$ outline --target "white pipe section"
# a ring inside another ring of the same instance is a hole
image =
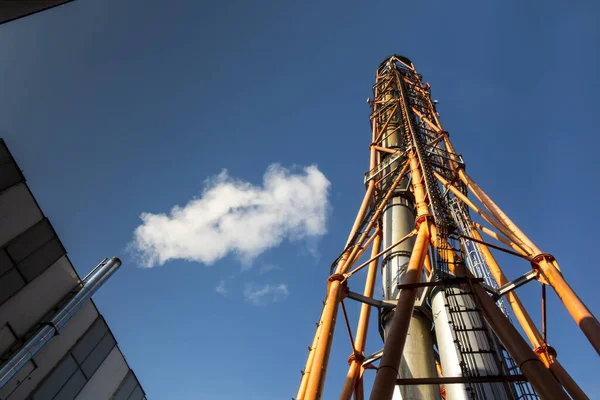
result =
[[[448,289],[459,296],[452,296],[455,303],[453,309],[457,307],[462,318],[463,326],[453,326],[450,309],[447,305],[448,299],[442,288],[436,288],[433,293],[431,304],[438,349],[443,375],[447,377],[453,377],[464,376],[461,367],[461,361],[465,362],[472,374],[484,376],[489,375],[495,376],[499,375],[497,363],[492,353],[472,353],[468,355],[472,362],[467,359],[463,359],[455,341],[460,334],[463,343],[469,343],[470,349],[463,349],[463,351],[484,351],[493,350],[485,331],[467,329],[478,329],[485,326],[478,313],[464,310],[477,308],[472,299],[468,294],[460,295],[463,289],[455,288]],[[481,398],[499,400],[505,400],[513,398],[507,392],[503,383],[480,383],[474,385],[477,394],[475,398]],[[469,400],[473,398],[467,384],[449,384],[445,386],[447,400]]]
[[[442,370],[444,376],[451,377],[463,376],[462,375],[458,353],[455,347],[453,333],[451,327],[448,311],[445,305],[445,297],[443,291],[439,290],[433,297],[431,303],[434,327],[436,335],[438,351]],[[468,395],[465,384],[447,384],[445,387],[447,400],[468,400]]]

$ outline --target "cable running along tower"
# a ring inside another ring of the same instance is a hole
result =
[[[474,399],[583,399],[587,397],[557,360],[555,350],[546,343],[545,306],[542,312],[542,332],[537,328],[515,292],[520,285],[536,280],[541,283],[543,305],[546,285],[553,289],[596,350],[600,354],[600,324],[564,279],[553,256],[540,250],[466,173],[464,160],[455,150],[430,98],[430,86],[424,83],[409,58],[396,55],[384,61],[377,70],[371,118],[370,170],[365,175],[366,193],[344,249],[333,265],[327,285],[327,295],[295,400],[321,399],[338,310],[343,314],[351,343],[348,374],[339,399],[364,399],[363,374],[376,373],[370,396],[372,400],[427,399],[467,400]],[[509,282],[492,253],[492,249],[524,259],[524,274]],[[366,355],[365,346],[370,314],[378,311],[379,332],[383,340],[383,350]],[[362,302],[357,328],[351,329],[345,305],[349,301]],[[354,275],[363,268],[367,270],[362,293],[351,291],[359,281]],[[384,299],[374,298],[376,276],[380,269]],[[510,321],[520,324],[525,334],[525,340]],[[358,261],[370,249],[370,256],[363,264]],[[480,224],[471,218],[477,214]]]

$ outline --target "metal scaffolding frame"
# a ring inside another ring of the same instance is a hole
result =
[[[364,399],[363,374],[369,368],[377,371],[370,396],[372,400],[391,400],[398,388],[413,385],[438,385],[441,398],[452,400],[446,392],[446,385],[463,385],[470,388],[468,398],[563,399],[584,399],[588,398],[557,360],[555,350],[546,342],[544,306],[541,334],[514,290],[536,279],[542,284],[544,296],[546,284],[553,289],[597,352],[600,353],[600,324],[565,280],[554,257],[541,251],[467,174],[462,156],[457,154],[430,98],[430,89],[407,57],[395,55],[385,60],[377,69],[373,100],[368,100],[372,109],[371,120],[370,169],[365,175],[366,192],[343,251],[333,264],[327,283],[327,294],[295,400],[321,399],[338,310],[341,304],[351,343],[348,374],[339,399]],[[399,369],[414,308],[430,308],[434,292],[464,300],[455,303],[445,300],[447,312],[455,312],[456,321],[449,321],[461,360],[461,376],[446,376],[439,360],[439,349],[447,344],[437,337],[437,376],[401,376]],[[414,242],[396,299],[375,299],[374,291],[378,267],[401,243],[409,239]],[[410,193],[415,212],[414,227],[401,239],[382,250],[384,224],[383,215],[401,189]],[[383,350],[372,355],[364,355],[370,315],[373,306],[380,314],[390,309],[395,310],[388,324]],[[533,269],[512,282],[507,279],[492,253],[491,249],[503,251],[528,261]],[[353,334],[343,301],[345,297],[362,303],[356,329]],[[351,277],[367,267],[363,293],[350,292],[348,285]],[[529,344],[510,322],[508,309],[526,334]],[[481,353],[490,353],[486,368],[481,369]],[[472,221],[469,212],[477,214],[488,226]],[[367,261],[357,265],[369,247],[372,253]],[[476,347],[473,332],[482,332],[479,341]],[[467,313],[477,314],[477,318],[465,320]],[[482,234],[489,236],[495,243],[483,241]],[[458,334],[466,338],[461,343]]]

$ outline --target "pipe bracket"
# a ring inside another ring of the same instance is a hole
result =
[[[534,349],[535,354],[546,354],[550,360],[557,357],[557,353],[555,349],[547,344],[542,344],[542,345]]]
[[[363,354],[356,352],[354,352],[349,356],[348,361],[348,365],[350,365],[354,362],[356,362],[360,364],[362,364],[365,359],[365,357]]]
[[[329,276],[328,281],[329,282],[338,281],[343,282],[347,279],[346,278],[343,274],[333,274]]]
[[[417,230],[419,229],[422,222],[427,221],[432,221],[434,220],[432,215],[430,214],[425,214],[417,216],[416,220],[415,227]]]
[[[54,336],[56,336],[60,335],[60,332],[56,324],[51,321],[47,321],[40,324],[43,326],[49,326],[55,331]]]
[[[329,276],[328,281],[328,292],[330,286],[332,282],[336,281],[340,282],[342,298],[347,296],[348,292],[347,283],[347,277],[343,274],[333,274]]]
[[[555,257],[552,255],[548,253],[541,253],[531,258],[532,263],[537,263],[543,260],[550,262],[556,261]]]
[[[544,284],[550,285],[546,278],[539,264],[540,262],[544,261],[548,263],[555,264],[556,259],[551,254],[547,253],[541,253],[531,257],[531,264],[534,270],[539,272],[537,280]]]

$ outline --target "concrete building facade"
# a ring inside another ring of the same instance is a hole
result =
[[[3,140],[0,138],[0,366],[8,363],[30,338],[38,332],[82,287],[82,281],[68,258],[67,253],[57,234],[37,203],[28,186],[22,173]],[[57,334],[48,341],[17,373],[0,388],[0,400],[142,400],[147,398],[137,378],[129,366],[105,320],[91,299],[85,303]]]

